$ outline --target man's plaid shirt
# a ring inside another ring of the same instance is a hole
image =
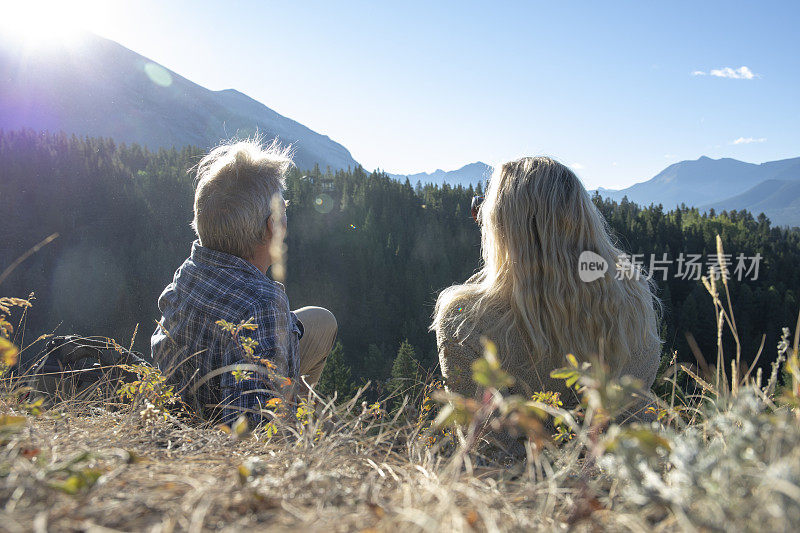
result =
[[[230,424],[244,411],[255,424],[261,423],[260,407],[275,396],[280,386],[269,379],[267,367],[258,363],[258,358],[266,359],[276,366],[271,373],[295,380],[297,376],[298,341],[302,334],[302,325],[290,310],[288,298],[282,285],[272,280],[247,261],[236,256],[204,247],[195,240],[190,256],[175,273],[173,281],[165,288],[157,303],[163,316],[151,338],[152,356],[165,373],[174,372],[184,400],[209,416],[221,416],[223,422]],[[252,318],[258,328],[254,330],[243,330],[238,337],[251,337],[256,343],[252,357],[230,333],[217,324],[220,319],[237,325]],[[238,367],[250,376],[245,379],[232,373]]]

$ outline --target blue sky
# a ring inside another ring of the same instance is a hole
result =
[[[705,155],[757,162],[800,156],[800,31],[800,2],[435,2],[148,2],[66,2],[90,29],[122,44],[211,89],[235,88],[346,146],[365,167],[405,173],[455,168],[477,160],[493,163],[524,155],[547,154],[573,166],[588,187],[621,187],[650,178],[669,164]]]

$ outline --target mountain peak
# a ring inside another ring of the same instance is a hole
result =
[[[88,33],[86,39],[75,45],[65,42],[42,55],[24,54],[17,44],[0,39],[0,71],[9,75],[0,76],[0,128],[10,130],[26,128],[109,138],[121,143],[136,143],[153,149],[191,145],[208,148],[233,137],[248,137],[259,131],[269,140],[276,138],[283,144],[291,144],[295,151],[295,163],[300,169],[313,168],[314,164],[335,169],[354,168],[357,163],[345,147],[295,121],[283,116],[249,96],[232,88],[215,92],[196,84],[163,66],[152,68],[155,62],[113,41]]]

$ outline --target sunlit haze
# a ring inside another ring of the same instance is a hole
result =
[[[7,33],[34,49],[40,49],[71,41],[83,31],[101,32],[106,28],[110,27],[113,10],[113,2],[95,1],[90,0],[76,1],[35,0],[20,2],[2,2],[2,18],[0,18],[0,31]]]

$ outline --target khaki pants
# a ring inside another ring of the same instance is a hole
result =
[[[306,383],[311,386],[316,385],[322,373],[327,358],[332,348],[336,338],[338,327],[336,319],[332,313],[326,309],[319,307],[307,306],[294,311],[303,326],[303,335],[299,342],[299,372],[301,376],[305,376]]]

